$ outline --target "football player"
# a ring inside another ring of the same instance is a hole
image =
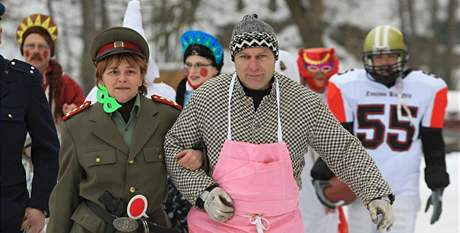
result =
[[[444,115],[447,103],[447,87],[445,82],[437,76],[418,70],[413,70],[405,68],[409,56],[403,35],[397,28],[390,26],[378,26],[371,30],[364,40],[362,57],[365,69],[353,69],[332,77],[328,86],[327,101],[330,109],[340,122],[351,132],[358,137],[375,161],[379,169],[395,194],[396,200],[393,205],[395,221],[391,233],[411,233],[415,231],[416,216],[420,205],[419,188],[420,164],[423,157],[425,161],[425,183],[433,191],[427,202],[425,211],[433,207],[431,225],[439,219],[442,209],[442,195],[444,190],[449,184],[449,176],[446,170],[445,157],[445,147],[442,135],[442,129],[444,125]],[[370,221],[366,208],[360,201],[356,201],[349,205],[348,212],[350,232],[357,233],[363,233],[376,232],[376,226]]]

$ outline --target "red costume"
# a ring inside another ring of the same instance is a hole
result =
[[[63,105],[65,104],[69,105],[73,104],[77,106],[81,105],[85,99],[83,91],[79,85],[66,74],[63,73],[62,66],[53,58],[55,49],[55,44],[58,34],[57,26],[56,25],[50,16],[39,14],[33,14],[23,19],[23,20],[18,27],[16,33],[21,53],[30,64],[37,65],[32,61],[49,61],[43,75],[43,88],[48,99],[53,113],[54,120],[56,123],[60,122],[64,114],[63,111]],[[26,38],[32,34],[39,34],[46,42],[48,47],[44,47],[43,45],[34,44],[24,45]],[[36,63],[42,65],[44,63]]]
[[[310,49],[299,49],[298,57],[297,62],[299,69],[300,75],[307,83],[310,89],[316,92],[323,92],[326,86],[319,86],[315,83],[314,78],[315,73],[319,72],[323,72],[327,79],[328,79],[333,75],[338,72],[339,66],[339,61],[337,57],[333,48],[312,48]]]
[[[68,75],[62,72],[62,67],[54,60],[50,60],[50,64],[46,72],[43,76],[44,78],[43,82],[44,84],[43,86],[47,97],[52,99],[52,101],[49,100],[51,108],[52,109],[55,122],[58,122],[64,116],[63,109],[63,104],[68,104],[66,105],[74,104],[77,106],[81,105],[84,102],[85,98],[83,91],[79,85]]]

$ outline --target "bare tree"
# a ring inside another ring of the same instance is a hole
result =
[[[269,8],[273,13],[274,11],[275,13],[278,8],[277,0],[269,0],[268,6],[268,10]]]
[[[324,46],[322,38],[323,34],[324,22],[322,21],[322,17],[324,9],[323,2],[322,0],[286,0],[285,2],[289,9],[293,20],[298,29],[303,42],[303,47],[322,47]],[[308,5],[309,6],[304,2],[308,1]]]
[[[240,10],[244,9],[245,5],[244,0],[237,0],[236,7],[237,11],[242,11]]]
[[[417,30],[415,24],[416,20],[414,10],[414,0],[399,0],[398,3],[399,14],[401,22],[401,30],[405,36],[409,52],[413,51],[417,51]],[[409,65],[412,67],[417,67],[423,62],[417,56],[413,56],[409,61]]]
[[[451,84],[456,84],[454,77],[452,76],[452,72],[455,67],[454,47],[457,39],[457,32],[456,28],[457,22],[456,18],[458,13],[458,0],[449,0],[447,12],[448,12],[447,19],[447,43],[445,56],[447,61],[445,65],[446,65],[446,70],[445,79],[449,87],[453,85]]]
[[[434,33],[431,35],[432,39],[429,48],[429,49],[431,56],[429,60],[429,65],[432,69],[434,71],[439,70],[435,67],[437,67],[437,61],[439,57],[439,55],[437,49],[437,44],[436,42],[439,38],[438,34]],[[438,14],[439,4],[437,0],[430,0],[428,6],[429,4],[430,14],[430,23],[429,27],[433,33],[436,31],[436,27],[440,24],[437,16]]]
[[[57,43],[60,49],[55,52],[59,62],[63,67],[64,72],[71,74],[73,73],[75,67],[72,66],[73,63],[75,63],[73,59],[75,58],[75,52],[72,48],[72,40],[75,34],[73,34],[71,29],[75,27],[75,22],[71,20],[67,20],[68,16],[65,11],[59,11],[55,12],[55,13],[61,21],[59,22],[55,22],[59,24],[58,32],[59,34],[58,38]],[[67,3],[60,3],[62,7],[62,5],[70,6],[67,0]],[[60,7],[59,3],[57,5],[58,9]]]
[[[101,16],[100,19],[101,24],[99,28],[96,28],[96,30],[100,29],[104,29],[109,27],[110,25],[109,19],[108,17],[108,13],[105,6],[106,6],[106,0],[99,0],[101,1],[96,1],[97,6],[96,8],[99,12],[100,13],[99,15]]]
[[[94,86],[94,68],[90,58],[90,52],[89,54],[91,44],[94,37],[96,33],[96,18],[94,0],[82,0],[81,2],[83,22],[82,28],[82,32],[81,37],[83,41],[83,51],[81,59],[80,72],[81,76],[82,84],[83,89],[87,92]]]
[[[419,44],[419,36],[417,32],[416,21],[415,14],[416,16],[414,2],[413,0],[398,0],[399,8],[399,17],[401,21],[401,30],[404,35],[405,36],[409,53],[417,53],[420,42]],[[412,67],[418,67],[424,63],[424,59],[419,56],[412,56],[409,60],[409,65]]]
[[[51,16],[51,18],[55,18],[54,15],[53,6],[52,4],[53,0],[47,0],[46,3],[47,8],[49,13],[49,16]]]
[[[180,31],[185,27],[187,27],[196,21],[195,13],[200,5],[201,0],[178,0],[174,1],[168,0],[154,1],[154,9],[160,9],[154,11],[151,17],[151,22],[149,23],[152,27],[154,33],[153,38],[154,44],[158,46],[156,50],[156,58],[161,61],[166,62],[177,61],[177,42],[180,35]]]

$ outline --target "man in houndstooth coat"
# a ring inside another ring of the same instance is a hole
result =
[[[177,187],[191,203],[195,205],[189,215],[189,232],[247,232],[251,229],[269,229],[274,232],[302,232],[303,228],[298,207],[298,190],[301,186],[301,172],[305,162],[303,157],[309,145],[317,151],[334,173],[352,189],[368,208],[372,219],[377,221],[377,212],[383,215],[378,227],[387,230],[393,222],[391,206],[393,199],[392,191],[380,174],[372,159],[366,152],[357,138],[348,133],[333,116],[315,93],[273,70],[278,56],[278,43],[273,28],[253,15],[247,15],[233,30],[230,48],[232,59],[235,63],[236,72],[215,77],[196,90],[189,103],[167,135],[165,141],[165,151],[167,167]],[[209,168],[195,171],[188,170],[178,164],[175,155],[183,149],[204,149],[206,153],[205,160]]]

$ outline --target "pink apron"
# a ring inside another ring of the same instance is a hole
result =
[[[292,164],[287,146],[282,140],[282,132],[279,107],[280,103],[278,79],[275,79],[278,114],[278,142],[270,144],[253,144],[231,140],[231,99],[236,76],[234,73],[229,89],[228,114],[228,128],[227,139],[222,148],[219,159],[214,170],[212,177],[233,199],[235,208],[235,215],[225,223],[220,223],[210,219],[205,211],[195,207],[189,212],[188,219],[189,233],[220,233],[245,232],[260,233],[264,232],[283,233],[299,233],[303,231],[303,225],[298,204],[299,189],[293,176]]]

